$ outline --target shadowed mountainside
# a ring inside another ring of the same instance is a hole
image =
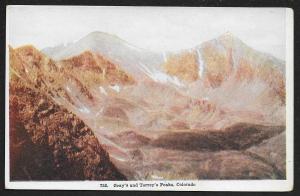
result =
[[[261,142],[279,134],[285,131],[285,126],[279,126],[278,127],[272,126],[264,126],[252,124],[244,124],[235,124],[234,126],[228,127],[223,130],[212,130],[197,132],[174,132],[166,134],[161,136],[157,139],[152,142],[152,145],[160,147],[175,149],[188,150],[204,150],[209,151],[232,150],[244,150],[250,147],[261,143]]]
[[[83,121],[79,119],[73,114],[54,103],[46,96],[26,86],[18,79],[13,79],[10,84],[10,148],[11,180],[118,180],[127,179],[116,168],[110,161],[108,153],[101,147],[97,139],[90,128],[85,125]]]

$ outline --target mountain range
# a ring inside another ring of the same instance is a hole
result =
[[[115,172],[115,166],[122,174],[113,174],[131,179],[196,179],[284,178],[285,124],[285,62],[251,48],[232,34],[226,33],[215,39],[207,41],[193,48],[174,52],[158,53],[138,48],[113,35],[100,32],[93,32],[76,42],[61,46],[46,48],[40,51],[29,45],[9,50],[10,58],[10,83],[11,95],[20,96],[18,92],[13,86],[25,86],[41,96],[47,98],[48,102],[73,114],[89,128],[98,140],[104,150],[108,152],[107,164],[112,168],[109,173]],[[216,162],[224,162],[224,173],[215,172],[213,167],[222,168]],[[239,159],[235,168],[226,164]],[[280,148],[272,149],[273,140],[276,140]],[[36,134],[32,128],[27,129],[23,121],[26,132]],[[69,151],[62,149],[67,157]],[[243,164],[250,164],[249,168]],[[190,160],[188,164],[185,160]]]

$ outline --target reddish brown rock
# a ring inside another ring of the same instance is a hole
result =
[[[107,152],[103,149],[90,128],[85,125],[83,121],[79,119],[73,114],[55,104],[45,96],[40,93],[26,86],[19,80],[19,79],[15,79],[10,82],[10,98],[9,102],[10,114],[10,168],[12,180],[123,180],[127,178],[120,173],[110,160]]]

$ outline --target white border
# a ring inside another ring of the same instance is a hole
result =
[[[53,190],[163,190],[186,191],[289,191],[293,190],[293,186],[294,176],[293,172],[294,162],[294,123],[294,44],[294,13],[292,8],[286,8],[286,161],[287,171],[286,180],[210,180],[188,181],[108,181],[54,181],[27,181],[11,182],[9,176],[9,120],[8,116],[9,112],[8,104],[9,96],[9,55],[8,53],[9,49],[8,45],[9,35],[8,29],[9,19],[9,6],[7,6],[6,33],[6,79],[5,90],[6,94],[5,107],[6,116],[5,121],[5,188],[10,189],[30,189]],[[146,187],[130,187],[130,184],[137,184],[135,183],[153,184],[157,183],[159,185],[152,188]],[[179,182],[193,182],[196,186],[177,186],[175,185]],[[175,186],[170,187],[160,186],[160,183],[169,183],[174,183]],[[124,188],[114,187],[115,184],[120,185],[126,184]],[[100,184],[107,184],[108,187],[100,187]]]

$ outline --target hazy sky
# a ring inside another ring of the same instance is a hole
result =
[[[8,19],[8,41],[14,48],[25,44],[32,44],[40,49],[47,47],[75,41],[94,31],[100,31],[114,34],[134,45],[155,51],[171,51],[194,47],[204,41],[215,38],[228,31],[234,34],[247,44],[252,47],[258,50],[269,53],[280,59],[285,59],[285,8],[187,8],[171,7],[167,8],[159,7],[76,7],[62,6],[9,6],[7,11]]]

